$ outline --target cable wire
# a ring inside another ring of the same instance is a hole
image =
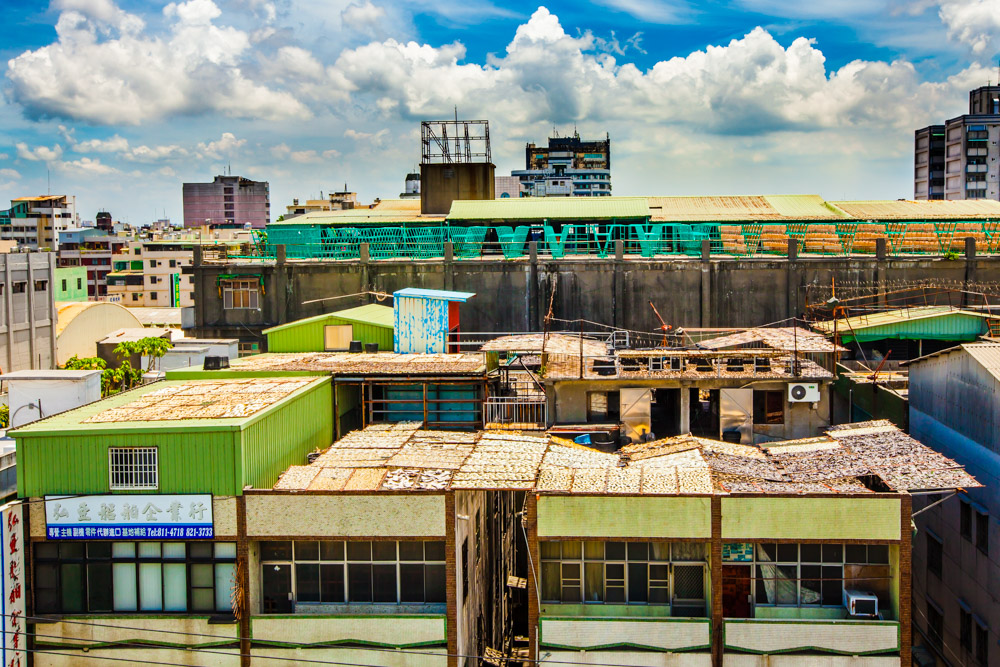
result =
[[[283,647],[260,646],[264,649],[270,648],[309,649],[341,649],[370,651],[409,655],[466,658],[483,660],[488,657],[476,654],[455,654],[408,649],[368,646],[345,646],[330,645],[317,647],[303,644],[287,645]],[[64,623],[121,630],[131,630],[148,633],[210,638],[217,641],[231,639],[202,633],[143,628],[111,624],[104,624],[87,621],[73,621],[65,618],[57,619],[35,616],[22,616],[22,621]],[[269,660],[306,664],[333,665],[341,667],[383,667],[378,665],[321,660],[298,657],[259,656],[196,647],[177,646],[161,648],[222,655],[234,657],[265,657]],[[506,658],[507,662],[528,662],[536,664],[569,665],[579,665],[577,661],[559,661],[525,658]],[[587,663],[595,667],[634,667],[623,663]],[[16,634],[65,639],[60,635],[51,635],[39,633],[20,632]],[[159,647],[137,642],[133,645],[154,649]],[[101,642],[95,639],[77,639],[77,641]],[[152,662],[148,664],[171,665],[175,663]],[[229,641],[240,642],[240,638],[236,637]],[[256,641],[267,641],[257,638]],[[180,667],[191,667],[189,664]]]

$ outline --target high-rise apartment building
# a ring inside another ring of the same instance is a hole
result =
[[[611,166],[610,139],[608,135],[602,140],[582,140],[575,131],[571,137],[549,137],[547,147],[536,146],[533,142],[526,145],[526,169],[512,171],[511,175],[520,179],[524,196],[611,196],[610,170]]]
[[[41,249],[57,250],[59,243],[59,233],[64,230],[78,226],[79,220],[76,210],[75,196],[57,195],[14,198],[9,209],[0,211],[0,240],[14,240],[21,247],[34,250]]]
[[[919,200],[936,199],[958,200],[967,199],[1000,199],[1000,145],[1000,86],[984,86],[969,92],[969,113],[948,120],[942,125],[932,125],[915,131],[914,198]]]
[[[230,225],[242,226],[248,223],[254,228],[264,228],[270,221],[269,184],[231,175],[219,175],[210,183],[183,183],[183,205],[184,227],[192,227]]]

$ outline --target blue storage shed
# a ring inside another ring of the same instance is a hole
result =
[[[459,331],[459,304],[476,295],[472,293],[412,288],[406,288],[393,293],[395,317],[394,338],[394,348],[397,353],[448,353],[449,335]]]

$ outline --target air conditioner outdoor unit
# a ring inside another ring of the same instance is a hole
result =
[[[875,594],[849,589],[845,589],[843,593],[843,602],[849,616],[857,616],[874,618],[878,616],[878,599]]]
[[[788,385],[788,402],[820,402],[820,397],[819,386],[815,383],[793,383]]]

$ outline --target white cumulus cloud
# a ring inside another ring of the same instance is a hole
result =
[[[1000,34],[1000,0],[949,0],[940,4],[939,17],[946,27],[950,38],[967,46],[974,54],[993,57],[998,49]]]
[[[46,146],[39,146],[32,148],[23,142],[18,142],[15,146],[18,158],[30,161],[43,161],[48,162],[57,160],[62,156],[63,150],[61,146],[57,144],[50,148]]]
[[[162,12],[170,27],[164,34],[141,30],[141,20],[120,10],[108,0],[63,0],[68,8],[61,13],[56,26],[57,40],[49,45],[22,53],[8,61],[7,77],[11,87],[11,98],[22,106],[29,116],[70,118],[96,124],[134,124],[179,114],[218,113],[230,116],[271,120],[308,117],[309,111],[294,95],[251,80],[244,72],[244,60],[251,55],[249,35],[238,29],[213,23],[222,13],[212,0],[191,0],[167,5]]]

